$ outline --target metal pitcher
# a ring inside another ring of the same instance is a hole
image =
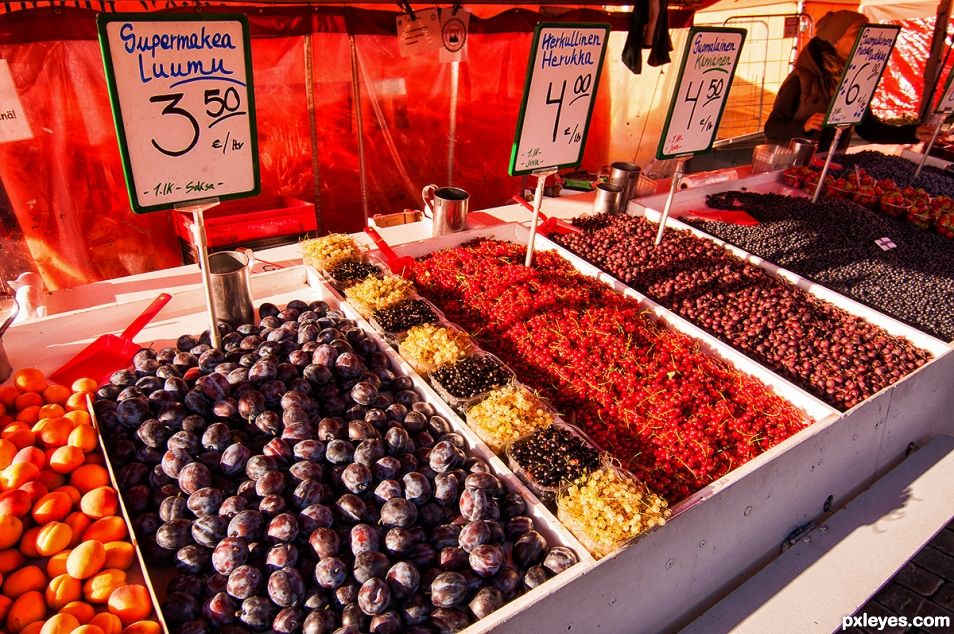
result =
[[[244,324],[254,323],[254,315],[249,272],[251,262],[246,254],[235,251],[224,251],[209,254],[209,268],[211,275],[211,291],[217,319],[228,323],[234,327]]]
[[[637,186],[640,174],[640,167],[634,163],[622,161],[618,161],[600,170],[599,176],[601,180],[605,176],[606,182],[621,186],[623,190],[618,207],[616,211],[625,212],[628,206],[629,201],[636,197]]]
[[[2,341],[2,337],[13,322],[19,311],[19,305],[14,297],[10,296],[12,303],[12,310],[0,327],[0,383],[6,380],[12,372],[12,366],[6,354]]]
[[[440,236],[459,231],[464,228],[467,214],[469,210],[469,194],[465,190],[454,187],[440,187],[432,184],[424,187],[422,193],[425,215],[432,219],[432,237]]]

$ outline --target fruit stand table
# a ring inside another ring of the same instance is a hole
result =
[[[891,332],[906,333],[934,354],[933,360],[896,383],[843,413],[830,409],[817,422],[690,497],[666,525],[598,562],[584,562],[582,572],[535,595],[532,601],[516,601],[492,621],[504,631],[592,631],[596,625],[608,632],[660,631],[686,625],[778,556],[784,542],[852,499],[899,463],[911,446],[921,446],[940,434],[954,434],[954,355],[946,344],[916,332],[821,289],[815,289],[821,296],[884,326]],[[51,371],[100,334],[121,330],[160,290],[172,293],[174,300],[140,336],[139,341],[167,340],[171,333],[202,329],[194,314],[201,301],[198,267],[188,266],[103,282],[56,294],[50,299],[51,317],[11,328],[4,342],[13,367],[34,366]],[[423,222],[381,229],[381,235],[401,253],[427,252],[430,225]],[[571,218],[590,212],[593,193],[544,200],[543,212],[552,217]],[[262,251],[261,258],[285,267],[300,264],[300,253],[295,245]],[[253,274],[253,296],[291,297],[289,289],[269,288],[270,280],[283,279],[273,273]],[[516,204],[486,211],[503,221],[526,221],[530,213]],[[725,345],[685,322],[684,329],[726,356],[733,354]],[[744,181],[750,187],[776,187],[778,174],[764,174]],[[620,284],[605,274],[592,273],[612,286]],[[538,248],[559,249],[543,237]],[[725,183],[712,186],[715,191],[725,189]]]

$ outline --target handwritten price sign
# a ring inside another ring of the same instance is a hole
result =
[[[610,26],[601,24],[542,23],[536,26],[525,83],[523,101],[518,119],[509,169],[511,175],[527,174],[544,168],[578,166],[581,161],[606,48]]]
[[[152,14],[103,14],[97,19],[111,101],[132,207],[138,213],[171,208],[175,203],[210,197],[225,199],[257,195],[260,188],[254,101],[247,18],[241,15],[163,16]]]
[[[657,151],[657,158],[664,159],[707,151],[711,146],[718,128],[746,34],[745,30],[722,28],[691,28],[678,79],[670,101],[669,111]]]
[[[888,62],[900,29],[896,26],[866,24],[861,28],[826,116],[824,126],[845,126],[859,123],[862,119]]]

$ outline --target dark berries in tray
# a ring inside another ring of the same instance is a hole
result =
[[[359,281],[373,275],[380,275],[381,271],[376,265],[355,260],[349,260],[336,265],[330,272],[331,277],[340,284],[348,284]]]
[[[549,488],[556,487],[562,482],[572,481],[600,466],[600,452],[588,443],[583,437],[560,425],[552,425],[535,432],[529,436],[510,445],[508,455],[526,474],[533,484]]]
[[[587,231],[557,238],[564,246],[612,275],[835,407],[847,409],[903,377],[931,357],[928,353],[874,325],[812,295],[790,283],[736,257],[720,245],[686,231],[669,230],[660,246],[652,247],[657,227],[643,218],[615,215],[605,215],[578,221]]]
[[[741,208],[760,221],[755,227],[716,222],[692,221],[694,225],[753,254],[779,265],[946,341],[954,340],[954,247],[946,237],[926,232],[912,224],[892,219],[847,201],[823,198],[815,205],[810,200],[779,195],[733,191],[707,196],[707,205],[717,209]],[[896,246],[884,251],[876,242],[887,237]]]
[[[470,398],[509,382],[513,375],[490,355],[475,355],[461,360],[455,363],[438,368],[432,375],[432,379],[453,397],[460,399]]]
[[[412,298],[398,303],[390,307],[374,311],[373,318],[386,332],[403,332],[415,326],[427,323],[434,323],[438,321],[438,316],[427,302],[420,299]]]

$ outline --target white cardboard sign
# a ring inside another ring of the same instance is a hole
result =
[[[743,29],[712,28],[691,28],[687,42],[680,73],[670,101],[669,112],[657,152],[657,158],[664,159],[682,155],[704,152],[710,148],[715,137],[724,109],[746,33]]]
[[[98,20],[101,45],[132,208],[138,213],[171,208],[176,203],[211,197],[223,199],[257,195],[260,189],[256,126],[247,17],[240,15],[165,16],[158,14],[101,14]]]
[[[899,26],[866,24],[859,31],[852,53],[849,58],[825,119],[824,126],[844,126],[857,124],[862,120],[888,62],[900,29]]]
[[[434,8],[415,11],[413,17],[407,13],[397,16],[398,45],[401,57],[409,57],[426,54],[441,49],[442,45],[441,23],[439,10]]]
[[[17,91],[6,59],[0,59],[0,143],[10,142],[29,139],[33,136]]]
[[[524,88],[524,95],[513,144],[509,171],[511,175],[527,174],[539,169],[580,165],[605,54],[610,26],[605,24],[541,23],[536,26]]]

